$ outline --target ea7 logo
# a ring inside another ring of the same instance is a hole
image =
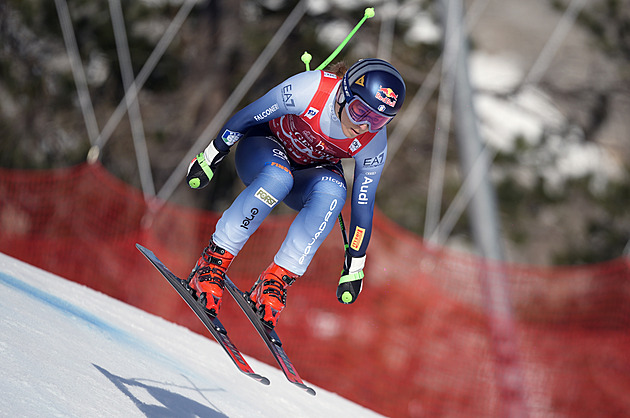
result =
[[[379,166],[383,164],[385,159],[385,153],[383,152],[377,156],[364,159],[363,167],[375,167]]]
[[[282,91],[283,95],[283,101],[287,107],[295,107],[295,102],[292,96],[292,85],[290,84],[283,87]]]

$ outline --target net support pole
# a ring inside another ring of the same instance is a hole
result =
[[[210,142],[251,87],[260,74],[304,15],[307,9],[307,0],[301,0],[295,7],[250,68],[239,84],[201,134],[159,191],[157,197],[162,201],[167,201],[184,178],[188,164],[197,153]]]
[[[521,84],[521,86],[530,84],[536,86],[548,68],[559,49],[586,3],[586,0],[571,0],[569,5],[535,62]]]
[[[463,21],[463,0],[442,0],[446,37],[456,39],[455,43],[448,42],[444,46],[455,48],[457,56],[454,65],[449,67],[455,86],[453,105],[455,132],[460,158],[461,170],[464,176],[475,175],[477,186],[474,194],[472,194],[468,210],[473,238],[485,262],[479,272],[491,336],[498,393],[500,400],[500,417],[524,417],[528,416],[524,383],[518,350],[518,337],[512,308],[508,281],[503,266],[504,258],[495,191],[489,177],[489,171],[492,159],[483,145],[480,137],[477,117],[474,110],[473,95],[468,72],[468,43]]]
[[[146,140],[139,103],[136,94],[132,99],[131,95],[126,94],[134,82],[134,76],[122,8],[119,0],[109,0],[110,11],[120,65],[121,75],[123,81],[125,92],[125,101],[131,127],[131,132],[138,165],[141,184],[145,199],[155,196],[155,188],[151,171],[151,167]]]
[[[151,54],[134,80],[126,91],[124,97],[108,120],[103,129],[98,135],[96,139],[96,145],[100,150],[108,141],[124,115],[127,111],[127,103],[137,99],[137,96],[148,78],[185,21],[188,15],[196,3],[196,0],[186,0],[182,5],[153,50]]]
[[[385,168],[389,165],[405,140],[412,130],[417,127],[418,116],[422,113],[425,107],[432,97],[440,82],[440,69],[442,65],[442,56],[436,60],[436,61],[412,99],[407,99],[408,102],[397,116],[396,128],[388,136],[388,157],[385,164]],[[482,13],[486,8],[490,0],[475,0],[467,11],[465,20],[468,33],[474,27]]]
[[[55,4],[60,22],[64,41],[69,58],[73,75],[75,82],[79,100],[90,143],[93,147],[96,144],[99,130],[98,125],[89,92],[87,80],[81,59],[73,27],[71,18],[66,0],[55,0]]]

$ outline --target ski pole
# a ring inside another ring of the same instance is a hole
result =
[[[374,8],[366,8],[363,17],[341,43],[321,65],[316,68],[316,70],[321,70],[325,68],[339,53],[345,46],[358,30],[367,19],[374,17],[375,13]],[[307,51],[302,55],[301,60],[305,63],[307,71],[310,71],[310,62],[312,57]]]
[[[341,212],[338,217],[338,219],[342,235],[343,236],[344,248],[347,251],[349,247],[348,238],[346,232],[345,226]]]
[[[348,252],[349,246],[348,240],[342,215],[340,213],[338,217],[339,222],[343,238],[345,250],[344,259],[344,268],[337,289],[336,294],[339,301],[344,304],[349,304],[354,302],[361,291],[364,274],[362,270],[351,274],[345,271],[346,267],[350,268],[351,262],[347,259],[349,256]],[[347,260],[349,265],[346,266],[346,262]]]
[[[310,71],[310,63],[312,59],[312,55],[305,51],[301,57],[301,59],[304,63],[306,66],[306,71]]]
[[[343,48],[359,29],[363,23],[370,18],[374,16],[374,7],[368,7],[363,14],[363,18],[357,24],[343,41],[333,52],[317,69],[322,70],[339,54]]]

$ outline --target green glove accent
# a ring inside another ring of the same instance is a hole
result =
[[[353,273],[341,276],[337,290],[337,297],[340,302],[345,304],[349,304],[354,302],[358,296],[361,291],[362,285],[362,279],[364,278],[364,274],[362,270]]]
[[[197,155],[197,160],[199,164],[208,178],[210,181],[213,176],[213,172],[210,167],[208,163],[206,162],[204,153],[202,152]]]
[[[362,270],[359,271],[351,274],[343,275],[340,279],[339,284],[341,284],[351,282],[357,280],[361,280],[364,278],[364,274]]]
[[[196,161],[194,161],[192,166],[189,171],[188,178],[188,183],[191,188],[196,189],[201,187],[205,187],[209,183],[213,176],[213,172],[208,164],[205,159],[204,153],[202,152],[196,156]]]
[[[198,188],[200,186],[201,182],[198,178],[194,178],[189,181],[189,186],[194,189]]]

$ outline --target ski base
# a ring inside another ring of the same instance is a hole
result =
[[[144,255],[172,286],[189,306],[216,340],[222,347],[240,371],[249,377],[265,385],[270,385],[269,379],[254,372],[244,358],[241,353],[228,336],[227,330],[217,318],[210,315],[198,304],[196,299],[191,292],[185,282],[178,277],[167,268],[155,255],[152,251],[139,244],[136,244],[137,249]]]
[[[282,347],[282,343],[275,330],[271,329],[264,325],[256,313],[254,308],[251,303],[248,295],[241,291],[226,275],[225,280],[225,287],[229,292],[246,315],[261,337],[264,341],[288,380],[295,385],[305,391],[309,394],[315,396],[316,394],[315,390],[304,384],[290,360]]]

